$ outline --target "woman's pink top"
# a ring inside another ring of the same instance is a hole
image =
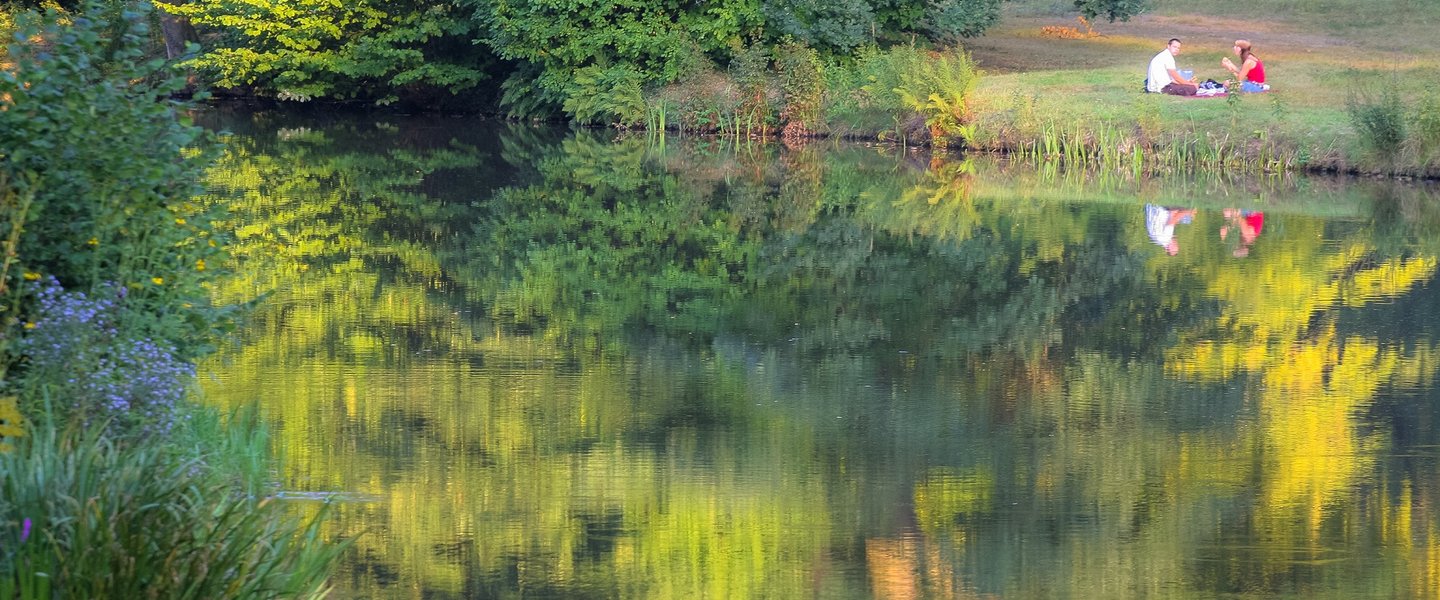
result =
[[[1254,83],[1265,83],[1265,73],[1263,65],[1257,57],[1254,65],[1247,75],[1247,80]]]

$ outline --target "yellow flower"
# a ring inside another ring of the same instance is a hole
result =
[[[23,276],[25,280],[31,281],[35,281],[40,279],[41,275],[37,273],[31,272],[26,272]]]
[[[27,322],[24,324],[24,328],[28,330],[28,329],[32,329],[36,328],[36,323],[32,322]]]
[[[151,280],[153,284],[158,285],[163,285],[164,281],[162,277],[153,277]]]
[[[195,267],[197,271],[204,271],[206,267],[204,259],[197,259]]]
[[[183,225],[186,223],[186,220],[182,218],[176,218],[175,221],[176,224]]]
[[[217,246],[216,242],[212,239],[208,241],[208,245],[211,247],[215,247]]]
[[[87,242],[88,245],[93,246],[98,246],[99,242],[97,237],[91,237]]]

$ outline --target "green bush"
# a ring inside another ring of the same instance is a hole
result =
[[[1440,149],[1440,91],[1432,88],[1427,90],[1417,104],[1414,120],[1414,134],[1419,146],[1421,160],[1427,160]]]
[[[1353,125],[1359,134],[1361,141],[1383,159],[1393,159],[1400,150],[1406,139],[1406,108],[1398,93],[1391,87],[1386,87],[1378,96],[1367,93],[1353,93],[1347,101],[1347,108]]]
[[[784,106],[779,117],[785,124],[783,132],[787,137],[804,136],[818,130],[821,124],[822,103],[824,92],[824,69],[817,52],[804,44],[791,42],[777,47],[775,62],[784,96]]]
[[[591,66],[578,69],[566,91],[566,97],[561,108],[581,124],[614,124],[622,126],[630,126],[644,122],[646,107],[641,88],[642,78],[638,72],[623,66],[615,66],[608,68]]]
[[[856,51],[856,61],[838,64],[826,69],[825,119],[833,131],[845,133],[864,132],[874,134],[897,129],[905,111],[891,91],[896,84],[876,83],[894,77],[884,53],[874,46],[865,46]],[[875,90],[884,90],[882,94],[876,95]]]
[[[127,4],[91,1],[74,15],[23,13],[17,17],[17,32],[9,51],[15,70],[0,72],[0,96],[11,99],[0,113],[0,182],[7,182],[7,197],[32,199],[28,211],[5,210],[10,232],[20,232],[15,266],[8,271],[12,281],[21,271],[57,277],[65,289],[92,292],[117,284],[123,291],[124,313],[141,336],[174,344],[183,359],[206,353],[213,334],[226,325],[226,313],[210,307],[208,285],[222,265],[223,236],[214,228],[222,209],[194,202],[214,145],[199,128],[181,124],[187,106],[171,99],[184,85],[183,76],[160,61],[146,58],[148,13]]]
[[[954,137],[966,142],[974,137],[973,119],[968,103],[978,81],[978,73],[969,55],[961,48],[940,51],[922,52],[913,48],[897,47],[888,54],[900,81],[893,91],[905,106],[924,117],[935,147],[948,146]]]
[[[326,545],[320,530],[325,510],[305,521],[281,502],[232,495],[230,486],[209,474],[202,462],[182,459],[154,445],[120,446],[97,434],[50,428],[21,439],[13,451],[0,455],[0,597],[9,599],[90,598],[303,598],[324,596],[328,572],[345,545]]]
[[[256,2],[241,0],[189,0],[161,3],[164,10],[188,18],[205,36],[208,48],[186,63],[220,87],[251,87],[261,94],[301,101],[322,97],[336,99],[358,98],[384,104],[406,100],[432,103],[474,89],[490,77],[484,70],[494,60],[487,48],[471,42],[480,34],[479,25],[468,12],[454,3],[402,0],[333,2],[326,0],[288,0],[284,2]]]
[[[877,128],[876,116],[883,116],[898,135],[908,137],[918,134],[938,146],[949,145],[956,137],[969,142],[975,135],[968,103],[980,75],[967,54],[960,48],[942,51],[921,50],[912,46],[898,46],[884,51],[874,49],[862,50],[853,68],[837,69],[830,81],[827,106],[827,116],[862,127]]]
[[[764,133],[775,120],[774,102],[772,98],[772,78],[770,72],[771,53],[769,48],[762,44],[752,44],[735,54],[729,66],[729,74],[735,83],[739,97],[739,120],[747,131]]]

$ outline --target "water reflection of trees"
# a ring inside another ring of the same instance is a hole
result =
[[[277,420],[288,485],[382,493],[383,501],[342,511],[337,530],[363,531],[348,585],[372,593],[382,584],[462,595],[667,596],[871,596],[965,597],[976,593],[1121,597],[1260,590],[1281,593],[1389,588],[1434,592],[1438,519],[1430,515],[1437,482],[1422,465],[1394,466],[1399,407],[1379,399],[1432,386],[1436,347],[1428,329],[1375,336],[1365,320],[1374,306],[1408,299],[1435,274],[1433,214],[1409,191],[1359,194],[1322,205],[1374,217],[1339,221],[1307,215],[1304,203],[1275,198],[1287,243],[1261,239],[1250,261],[1225,261],[1202,249],[1170,258],[1152,251],[1136,218],[1142,194],[1121,182],[1104,197],[1069,202],[1038,184],[1008,193],[1005,181],[1034,177],[957,163],[928,165],[870,150],[666,145],[579,133],[554,142],[523,128],[494,144],[441,142],[398,128],[338,126],[277,135],[239,134],[211,183],[234,203],[246,274],[220,293],[233,300],[270,292],[214,394],[224,402],[260,396]],[[1202,217],[1193,235],[1219,225]]]

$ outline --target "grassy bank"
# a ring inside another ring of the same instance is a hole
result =
[[[1155,0],[1153,11],[1125,23],[1100,23],[1087,30],[1059,0],[1016,0],[1001,25],[965,45],[985,74],[974,97],[979,148],[1051,153],[1063,159],[1068,147],[1079,146],[1091,155],[1131,155],[1135,149],[1158,154],[1157,163],[1190,162],[1201,166],[1255,170],[1305,169],[1440,177],[1440,39],[1429,32],[1440,20],[1440,4],[1410,0],[1300,2],[1293,0],[1260,0],[1236,6],[1244,13],[1220,14],[1212,4],[1193,0]],[[1229,74],[1219,64],[1236,38],[1250,39],[1265,63],[1272,92],[1211,99],[1186,99],[1139,93],[1147,61],[1173,36],[1185,41],[1178,66],[1195,70],[1197,77],[1224,80]],[[1081,35],[1069,38],[1059,35],[1063,27]]]
[[[710,67],[635,100],[635,110],[648,116],[617,120],[634,126],[747,136],[783,131],[788,137],[831,136],[914,145],[947,146],[1008,153],[1037,162],[1132,172],[1237,171],[1250,173],[1319,171],[1440,178],[1440,40],[1428,31],[1440,18],[1440,3],[1411,0],[1300,2],[1293,0],[1260,0],[1243,6],[1244,14],[1221,14],[1199,0],[1155,0],[1151,11],[1127,22],[1094,24],[1079,21],[1069,0],[1015,0],[999,25],[951,52],[902,47],[859,52],[853,61],[821,62],[801,48],[780,48],[772,55],[753,49],[727,68]],[[1198,99],[1141,93],[1147,61],[1173,36],[1186,42],[1178,63],[1204,79],[1225,80],[1230,74],[1219,65],[1236,38],[1250,39],[1267,66],[1271,92]]]

